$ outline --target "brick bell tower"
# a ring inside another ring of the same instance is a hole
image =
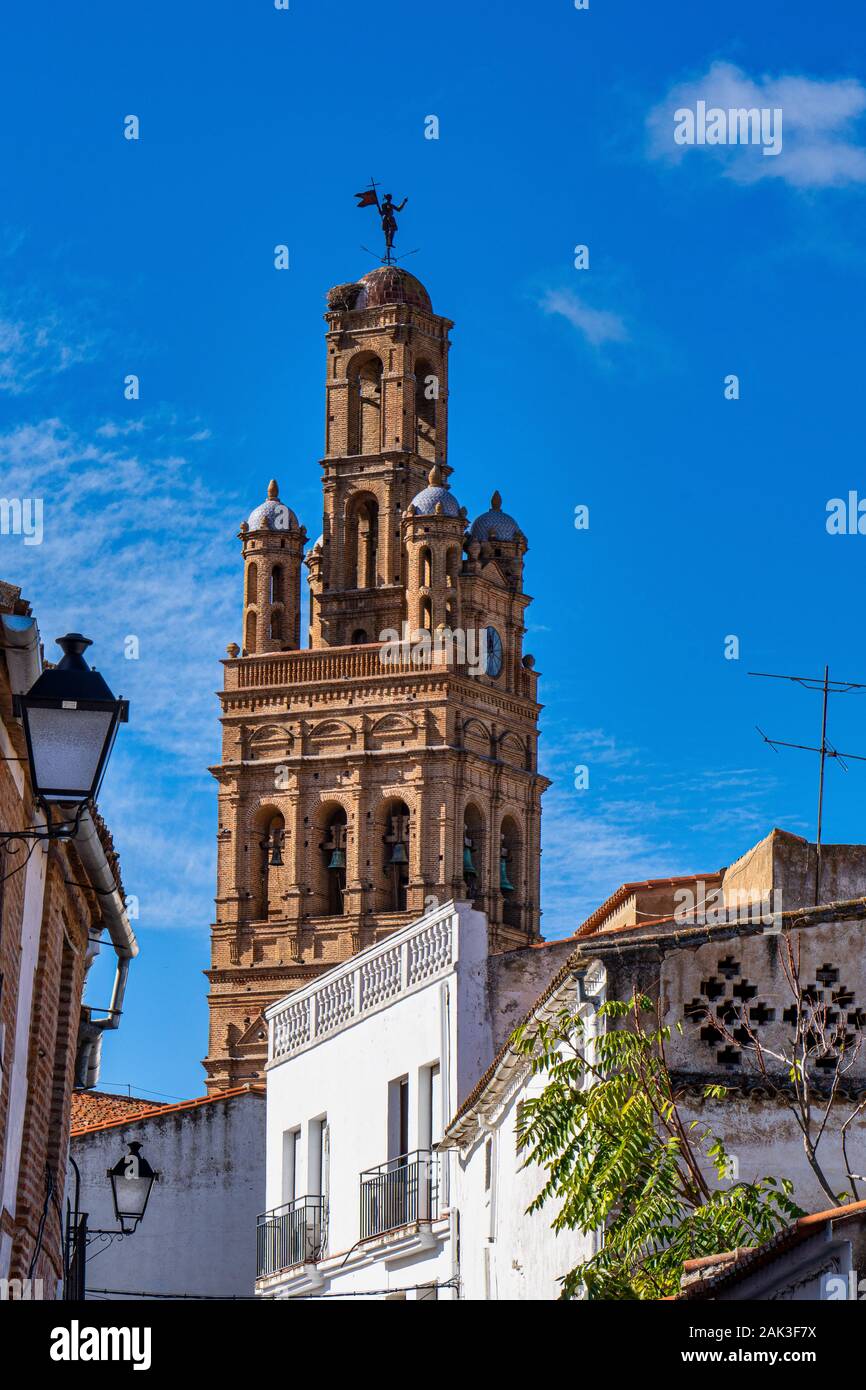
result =
[[[469,900],[488,915],[491,952],[513,949],[539,939],[540,801],[548,781],[537,773],[537,673],[521,649],[528,596],[522,588],[526,538],[494,492],[490,507],[467,528],[467,513],[450,491],[447,449],[449,320],[434,313],[428,293],[413,275],[390,263],[329,291],[326,316],[326,414],[322,534],[304,557],[306,533],[274,482],[240,530],[244,566],[243,647],[228,646],[222,699],[223,761],[211,770],[219,785],[217,896],[209,977],[210,1041],[205,1067],[210,1091],[262,1077],[267,1048],[263,1008],[420,915],[435,901]],[[310,614],[307,648],[300,647],[301,558],[308,571]]]

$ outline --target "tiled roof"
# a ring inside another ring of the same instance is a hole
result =
[[[720,870],[713,873],[695,874],[650,879],[624,883],[588,917],[575,933],[578,938],[593,934],[600,923],[625,901],[639,891],[667,887],[674,888],[701,880],[708,881],[720,878],[724,870]]]
[[[716,1293],[772,1262],[782,1254],[816,1234],[817,1229],[828,1223],[844,1222],[856,1218],[866,1218],[866,1201],[858,1201],[839,1207],[801,1217],[763,1245],[744,1251],[705,1257],[710,1273],[708,1277],[695,1279],[684,1287],[676,1297],[681,1300],[712,1299]],[[693,1274],[701,1261],[688,1261],[685,1267],[685,1274]]]
[[[73,1107],[72,1135],[79,1135],[112,1127],[122,1126],[132,1121],[148,1116],[171,1114],[191,1110],[220,1101],[251,1093],[265,1097],[265,1084],[252,1083],[174,1104],[156,1104],[133,1099],[131,1109],[129,1098],[102,1096],[103,1100],[125,1102],[125,1107],[118,1113],[108,1114],[98,1119],[92,1114],[77,1118]],[[76,1093],[76,1097],[87,1096],[95,1093]]]
[[[90,1090],[74,1091],[72,1098],[71,1125],[73,1131],[81,1128],[94,1127],[119,1120],[126,1120],[133,1114],[164,1108],[165,1103],[139,1097],[111,1094]]]

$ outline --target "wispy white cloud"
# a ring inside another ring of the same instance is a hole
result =
[[[218,661],[238,628],[240,562],[232,539],[244,510],[240,500],[215,493],[182,456],[81,438],[55,419],[0,434],[0,458],[6,495],[43,499],[44,541],[41,546],[10,548],[16,537],[5,538],[5,569],[13,568],[47,633],[59,625],[95,624],[98,643],[94,655],[126,685],[141,688],[134,715],[136,737],[183,764],[200,769],[205,748],[213,752],[214,714],[202,722],[202,701],[210,702]],[[124,638],[138,637],[139,660],[124,660]]]
[[[746,184],[773,177],[801,189],[835,187],[866,182],[866,132],[862,126],[866,105],[866,86],[855,78],[820,80],[801,75],[764,76],[753,78],[736,65],[718,60],[700,77],[676,84],[650,112],[647,121],[650,157],[678,163],[688,156],[710,161],[723,176]],[[699,100],[724,111],[756,108],[782,111],[782,150],[777,156],[766,157],[757,145],[677,145],[674,139],[674,113],[680,109],[694,110]]]
[[[0,391],[10,395],[21,395],[30,390],[45,376],[62,372],[77,363],[87,360],[91,350],[89,342],[73,338],[58,316],[49,316],[36,323],[5,312],[0,307]]]
[[[686,769],[651,762],[644,750],[629,748],[601,729],[569,730],[552,710],[553,719],[545,722],[543,771],[554,783],[544,797],[542,820],[544,933],[550,937],[569,935],[622,883],[682,873],[712,872],[762,838],[776,822],[771,809],[777,787],[774,778],[761,768]],[[573,769],[575,760],[590,765],[590,787],[582,792],[574,788]],[[800,825],[786,821],[786,827],[800,833]]]
[[[562,730],[558,739],[558,746],[563,752],[570,751],[582,761],[598,766],[619,766],[634,762],[638,757],[637,750],[622,745],[615,736],[602,729],[593,729]]]
[[[563,317],[591,347],[599,348],[609,343],[621,343],[628,340],[629,334],[624,320],[614,312],[594,308],[572,290],[551,290],[545,292],[540,301],[540,306],[545,314]]]
[[[103,793],[103,805],[116,836],[128,892],[141,898],[141,927],[206,927],[211,912],[214,786],[205,769],[219,757],[218,711],[213,692],[220,683],[219,659],[240,627],[241,560],[234,536],[245,509],[239,497],[215,491],[180,453],[155,449],[147,433],[136,432],[134,442],[105,432],[83,438],[54,418],[0,434],[0,466],[6,495],[44,499],[43,545],[27,547],[15,535],[2,538],[2,577],[19,585],[37,616],[49,659],[57,656],[52,639],[66,630],[82,630],[95,641],[90,656],[115,691],[130,699],[130,724],[121,730]],[[138,660],[125,659],[126,638],[138,638]]]
[[[100,437],[110,439],[121,438],[133,433],[141,433],[146,428],[145,421],[141,419],[136,419],[123,422],[107,421],[96,429],[95,433]]]

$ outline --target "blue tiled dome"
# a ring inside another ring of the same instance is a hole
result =
[[[447,482],[443,480],[440,468],[438,464],[431,469],[427,486],[413,498],[412,503],[417,513],[423,515],[431,515],[435,513],[437,504],[441,504],[443,513],[448,516],[459,517],[461,509],[456,499],[448,488]]]
[[[520,527],[514,518],[501,510],[501,495],[496,491],[491,500],[491,509],[480,516],[473,522],[470,531],[470,536],[480,541],[492,540],[515,541],[521,534]]]
[[[299,529],[299,522],[295,513],[279,500],[277,480],[270,480],[267,500],[254,509],[247,520],[250,531],[263,530],[286,531]]]

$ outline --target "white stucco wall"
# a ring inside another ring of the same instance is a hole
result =
[[[793,1198],[805,1212],[820,1212],[835,1205],[819,1182],[805,1155],[802,1133],[792,1114],[783,1104],[770,1098],[748,1097],[733,1091],[724,1101],[707,1101],[691,1096],[680,1099],[680,1113],[687,1124],[697,1120],[695,1136],[707,1130],[724,1141],[729,1156],[736,1166],[731,1179],[751,1182],[763,1177],[788,1178],[793,1184]],[[858,1101],[850,1100],[833,1105],[827,1127],[818,1147],[817,1156],[834,1194],[851,1196],[842,1155],[840,1133],[842,1125],[856,1107]],[[866,1121],[862,1117],[848,1129],[848,1150],[853,1170],[860,1175],[866,1172]],[[721,1188],[731,1186],[727,1180],[719,1181],[711,1164],[705,1161],[703,1167],[711,1186]],[[824,1107],[816,1103],[815,1114],[823,1117]],[[866,1195],[866,1184],[860,1183],[859,1197]]]
[[[423,1282],[444,1281],[451,1277],[448,1162],[440,1171],[440,1220],[434,1224],[434,1239],[402,1245],[393,1238],[355,1250],[360,1237],[360,1173],[384,1163],[398,1151],[388,1133],[389,1083],[408,1077],[408,1152],[426,1147],[421,1129],[423,1073],[433,1065],[440,1067],[441,1116],[444,1123],[492,1059],[492,1034],[486,1004],[487,925],[484,916],[463,904],[444,907],[390,937],[382,948],[370,948],[308,987],[309,992],[356,975],[370,960],[396,950],[423,926],[450,921],[451,961],[426,981],[401,991],[370,1012],[353,1017],[294,1055],[268,1063],[267,1075],[267,1208],[278,1208],[285,1200],[284,1134],[300,1129],[294,1196],[319,1195],[320,1185],[316,1169],[317,1124],[327,1117],[329,1161],[327,1184],[329,1217],[325,1257],[319,1264],[329,1294],[396,1289]],[[305,990],[291,996],[292,1005],[303,1004]],[[278,1287],[266,1291],[279,1296]]]
[[[161,1174],[152,1191],[145,1216],[135,1234],[107,1246],[97,1241],[88,1248],[87,1288],[156,1294],[180,1293],[195,1296],[252,1297],[254,1291],[256,1217],[264,1208],[265,1182],[264,1157],[265,1101],[262,1093],[250,1092],[184,1109],[168,1108],[166,1112],[72,1137],[71,1152],[81,1171],[80,1209],[88,1212],[90,1228],[114,1229],[117,1225],[107,1173],[134,1140],[142,1143],[142,1156]],[[74,1173],[69,1169],[66,1195],[74,1202]]]
[[[424,984],[397,997],[373,1013],[351,1020],[294,1056],[267,1064],[267,1205],[274,1208],[283,1202],[283,1133],[302,1128],[296,1194],[309,1192],[309,1129],[311,1122],[327,1115],[330,1139],[331,1250],[344,1249],[357,1239],[357,1177],[361,1170],[383,1163],[388,1157],[388,1083],[404,1075],[409,1077],[409,1149],[418,1148],[418,1081],[420,1069],[438,1063],[441,1071],[442,1108],[446,1117],[472,1086],[489,1058],[489,1027],[485,1022],[482,966],[486,955],[486,922],[482,915],[460,905],[421,920],[432,922],[448,916],[453,922],[451,966]],[[388,948],[395,948],[417,925],[413,924],[388,939]],[[319,984],[348,973],[345,966],[321,976]],[[363,952],[347,965],[358,970],[371,952]],[[298,1001],[306,991],[298,991],[290,1000]]]
[[[530,1216],[526,1210],[543,1186],[544,1172],[536,1163],[523,1167],[523,1157],[517,1153],[516,1126],[519,1102],[542,1089],[536,1078],[519,1086],[486,1132],[480,1132],[472,1148],[459,1156],[454,1168],[453,1187],[455,1204],[460,1212],[461,1253],[460,1258],[461,1296],[468,1300],[553,1300],[561,1295],[561,1277],[594,1251],[592,1239],[571,1231],[556,1234],[550,1229],[557,1209],[552,1203]],[[491,1144],[488,1185],[488,1160],[485,1150]]]

